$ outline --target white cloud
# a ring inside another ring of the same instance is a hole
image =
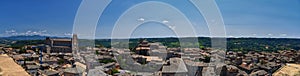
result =
[[[165,20],[164,20],[161,22],[165,24],[170,22],[166,20]]]
[[[273,36],[273,34],[266,34],[269,36]]]
[[[169,26],[171,25],[167,26],[173,30],[175,30],[176,26]]]
[[[24,32],[16,32],[16,30],[7,30],[9,31],[5,31],[5,35],[10,36],[23,35],[42,35],[47,36],[50,34],[47,34],[47,30],[42,30],[38,31],[28,30]]]
[[[64,33],[65,36],[71,36],[73,34],[71,33]]]
[[[5,33],[15,33],[17,31],[13,30],[9,30],[5,31]]]
[[[138,19],[137,20],[137,21],[141,21],[142,22],[146,20],[144,18],[140,18]]]
[[[287,34],[280,34],[280,36],[287,36]]]
[[[232,38],[236,36],[228,36],[228,37]]]
[[[31,30],[27,30],[29,31],[25,32],[25,35],[30,35],[31,34]]]

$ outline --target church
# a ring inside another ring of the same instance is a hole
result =
[[[75,34],[74,33],[72,38],[53,38],[47,37],[45,41],[46,47],[45,51],[48,53],[72,53],[72,51],[76,50],[78,48],[77,44],[78,44],[77,42],[78,38],[77,40],[77,35]]]

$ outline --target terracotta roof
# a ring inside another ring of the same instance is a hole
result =
[[[286,75],[291,76],[295,76],[300,75],[300,64],[287,64],[287,65],[282,67],[274,73],[273,72],[273,76],[285,76]]]
[[[187,73],[188,71],[184,62],[181,58],[170,58],[170,66],[163,66],[162,71],[164,73]]]
[[[3,74],[1,75],[4,76],[30,76],[20,65],[16,64],[12,58],[5,54],[1,54],[3,55],[0,55],[0,69],[1,69]]]
[[[70,39],[52,39],[50,40],[57,41],[73,41]]]

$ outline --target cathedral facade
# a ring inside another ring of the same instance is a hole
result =
[[[78,43],[77,42],[78,38],[77,40],[77,36],[75,33],[72,38],[67,38],[61,39],[63,38],[52,38],[48,37],[45,39],[46,49],[45,49],[47,53],[72,53],[72,52],[77,50],[78,46],[77,45]]]

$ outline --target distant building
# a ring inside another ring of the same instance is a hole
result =
[[[259,70],[257,71],[252,73],[248,76],[271,76],[268,74],[269,73],[264,70]],[[277,76],[279,75],[274,75]],[[290,76],[289,74],[288,76]]]
[[[154,62],[161,63],[163,62],[163,59],[159,57],[155,56],[149,56],[137,55],[133,55],[133,59],[135,59],[138,63],[145,64],[150,63],[148,62],[153,62],[156,63]]]
[[[34,76],[38,74],[38,69],[41,67],[37,65],[26,65],[25,68],[26,66],[26,70],[29,74]]]
[[[202,74],[203,68],[208,66],[208,63],[199,62],[195,62],[190,60],[184,60],[185,63],[188,70],[188,76],[202,76]]]
[[[41,76],[59,76],[59,72],[54,70],[43,70],[39,72]]]
[[[141,40],[138,45],[135,49],[135,53],[140,55],[149,56],[150,47],[150,43],[149,45],[148,41],[144,40]]]
[[[72,68],[67,68],[63,70],[63,75],[66,76],[86,76],[84,70],[85,72],[85,69],[81,67],[76,67]]]
[[[78,48],[77,43],[78,45],[77,40],[77,35],[75,34],[74,33],[73,38],[69,39],[61,39],[55,38],[57,39],[53,38],[54,39],[47,37],[45,41],[46,47],[46,52],[49,53],[72,53],[72,51],[77,49]]]
[[[188,70],[184,62],[181,58],[170,58],[170,62],[168,63],[171,65],[163,66],[162,71],[162,76],[187,76]]]

